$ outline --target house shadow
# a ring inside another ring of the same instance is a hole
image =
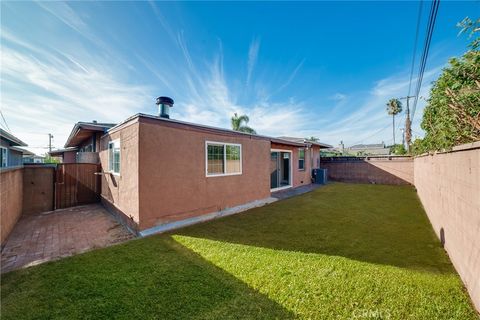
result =
[[[370,263],[388,265],[429,272],[450,273],[454,270],[438,239],[434,233],[413,188],[409,186],[391,186],[383,185],[334,183],[303,195],[280,201],[236,215],[180,229],[171,233],[188,236],[273,249],[339,256]]]
[[[262,318],[277,319],[292,319],[296,316],[282,306],[206,260],[167,235],[136,240],[112,247],[93,251],[52,263],[39,266],[32,270],[22,270],[2,275],[2,289],[7,289],[31,278],[32,272],[44,275],[37,278],[39,290],[23,292],[22,295],[37,307],[47,303],[42,317],[66,316],[84,318],[116,318],[135,319],[147,316],[157,319],[220,319],[228,315],[229,318],[258,319]],[[16,303],[10,303],[9,299],[15,299],[16,295],[4,294],[2,298],[2,313],[9,318],[36,318],[38,309],[34,308],[27,309],[11,308]],[[21,286],[16,292],[23,291]],[[60,269],[65,272],[56,272]],[[49,297],[48,302],[44,297]]]

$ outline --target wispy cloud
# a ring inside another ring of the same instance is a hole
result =
[[[335,101],[338,102],[343,101],[347,99],[347,95],[340,93],[336,93],[330,97],[330,99]]]
[[[305,59],[303,59],[293,70],[290,74],[285,82],[276,90],[269,96],[269,98],[279,93],[289,86],[295,78],[297,74],[302,67],[305,62]]]
[[[78,121],[90,121],[94,119],[107,122],[120,121],[137,111],[148,102],[151,96],[147,86],[133,85],[119,78],[102,60],[94,61],[90,59],[86,60],[66,54],[60,56],[54,51],[36,49],[35,54],[21,52],[26,42],[11,36],[2,39],[2,46],[1,50],[2,62],[1,78],[3,90],[1,100],[2,107],[15,134],[24,139],[33,147],[44,145],[44,134],[51,132],[56,138],[56,147],[61,147],[73,124]],[[29,128],[38,134],[30,133],[24,128]],[[44,149],[36,149],[35,152],[44,153]]]
[[[345,109],[350,111],[338,120],[332,122],[317,133],[321,138],[334,143],[342,140],[348,145],[363,142],[377,142],[384,141],[387,143],[392,143],[392,129],[389,125],[392,121],[391,117],[386,114],[386,102],[393,97],[400,97],[404,96],[408,89],[409,79],[408,74],[403,73],[378,80],[372,87],[369,92],[358,93],[344,105]],[[434,80],[441,70],[442,66],[438,66],[429,70],[425,73],[421,94],[423,96],[428,96],[431,87],[430,82]],[[396,127],[396,136],[401,140],[401,133],[400,128],[402,128],[405,115],[405,111],[397,116]],[[416,112],[417,116],[421,114],[425,105],[425,101],[421,101]],[[419,122],[415,122],[413,128],[416,132],[420,132]]]
[[[390,139],[390,120],[385,111],[385,103],[389,98],[404,96],[409,81],[406,74],[395,75],[372,83],[370,90],[350,92],[341,87],[323,97],[315,92],[298,94],[293,89],[295,82],[304,80],[305,59],[299,59],[280,70],[259,68],[260,38],[253,38],[249,45],[246,74],[231,66],[236,62],[224,56],[222,40],[218,39],[218,48],[205,52],[205,46],[196,42],[190,33],[172,27],[154,2],[150,2],[153,12],[165,34],[165,52],[135,51],[126,62],[108,39],[99,38],[89,27],[88,18],[75,11],[66,3],[43,3],[39,4],[55,22],[75,35],[74,39],[65,38],[65,46],[60,47],[28,40],[2,28],[1,106],[13,132],[33,146],[45,146],[47,133],[54,133],[56,147],[61,147],[75,122],[95,120],[110,122],[118,122],[137,112],[153,112],[153,98],[165,92],[172,95],[176,102],[171,115],[176,119],[227,128],[233,113],[248,114],[251,120],[250,124],[258,133],[266,135],[317,136],[322,141],[334,144],[343,139],[348,145],[357,142],[372,142]],[[430,82],[441,69],[435,68],[425,73],[424,84]],[[424,102],[418,106],[414,130],[419,131],[418,125]],[[422,95],[428,95],[429,85],[424,85]],[[308,104],[315,98],[321,106]],[[92,52],[86,49],[92,45],[96,48]],[[397,123],[403,122],[400,115]],[[46,149],[37,149],[42,154]]]
[[[248,86],[250,83],[253,71],[257,61],[260,45],[260,39],[258,38],[254,38],[250,44],[249,49],[248,55],[247,70],[247,74],[246,85]]]

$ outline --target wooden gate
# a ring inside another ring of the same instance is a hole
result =
[[[100,196],[101,180],[100,176],[95,174],[95,173],[100,171],[100,164],[78,163],[71,163],[67,164],[63,163],[57,165],[55,177],[55,209],[58,209],[87,204],[98,202],[100,201]]]

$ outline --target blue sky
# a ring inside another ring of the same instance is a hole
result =
[[[317,136],[321,141],[337,145],[341,139],[348,144],[386,141],[392,143],[391,120],[384,110],[388,98],[406,96],[407,90],[419,2],[364,2],[268,3],[74,2],[1,2],[1,9],[1,107],[11,131],[26,142],[38,153],[44,153],[48,140],[47,133],[54,134],[54,147],[62,147],[74,123],[80,121],[119,122],[137,112],[156,113],[155,96],[166,95],[175,99],[171,117],[175,119],[228,128],[230,118],[234,112],[249,114],[250,124],[258,133],[268,135]],[[428,89],[450,57],[462,55],[469,41],[466,36],[458,36],[457,22],[467,16],[476,17],[480,11],[480,1],[470,2],[441,2],[421,94],[428,98]],[[420,122],[424,101],[420,102],[414,118],[414,136],[421,136]],[[424,6],[418,56],[421,50],[430,3],[426,2]],[[403,121],[403,114],[398,117],[399,123]],[[400,125],[396,131],[400,138]]]

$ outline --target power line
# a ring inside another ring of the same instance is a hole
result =
[[[416,61],[416,55],[418,40],[420,25],[421,21],[421,17],[423,5],[423,0],[419,2],[419,8],[417,20],[417,24],[416,28],[414,45],[412,58],[412,62],[410,76],[408,92],[407,96],[411,96],[411,89],[413,77],[415,63]]]
[[[417,79],[417,84],[415,94],[414,104],[412,110],[412,121],[413,121],[419,96],[424,74],[430,46],[434,28],[440,2],[440,0],[433,0],[431,7],[430,12],[426,34],[425,40],[419,71],[419,75]]]
[[[362,142],[376,135],[382,131],[388,128],[389,126],[390,128],[390,124],[388,124],[388,125],[376,131],[372,134],[369,136],[365,138],[363,138],[357,142],[353,143],[352,146]]]
[[[2,111],[0,109],[0,113],[1,117],[2,118],[5,125],[5,127],[7,130],[7,131],[11,132],[11,131],[7,123]]]

